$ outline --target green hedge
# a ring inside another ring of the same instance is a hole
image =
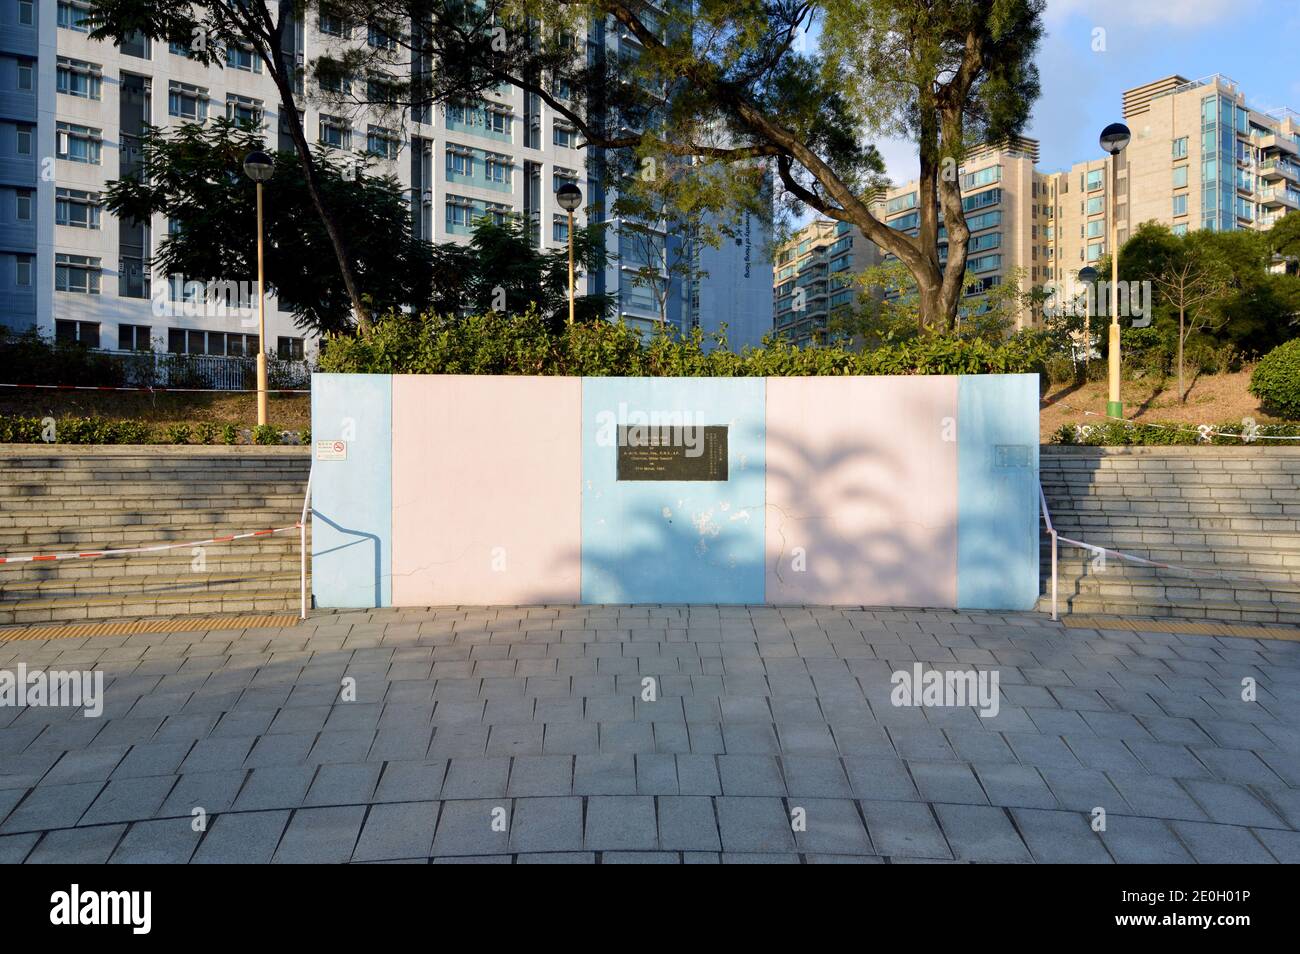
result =
[[[0,444],[27,443],[89,444],[102,445],[180,444],[306,444],[310,442],[310,431],[280,431],[271,426],[242,428],[232,424],[221,425],[205,422],[193,426],[183,423],[152,425],[146,422],[130,420],[110,420],[94,417],[65,417],[56,419],[18,416],[0,416]],[[47,428],[52,420],[53,426],[52,435]]]
[[[836,345],[799,348],[780,340],[767,340],[762,347],[733,352],[726,347],[725,335],[709,340],[698,330],[682,339],[665,332],[645,338],[625,324],[605,321],[577,324],[555,335],[537,315],[509,316],[498,312],[479,316],[453,317],[392,314],[377,321],[370,335],[327,339],[319,364],[320,370],[339,373],[714,377],[921,374],[1043,373],[1050,347],[1041,335],[1023,332],[1000,344],[960,337],[926,337],[870,351],[856,351]]]
[[[1261,359],[1252,374],[1249,391],[1258,398],[1266,411],[1290,419],[1300,419],[1300,337],[1278,346]]]
[[[1250,443],[1256,446],[1300,446],[1300,441],[1257,440],[1249,443],[1234,436],[1242,433],[1242,423],[1234,422],[1213,426],[1213,435],[1208,442],[1201,439],[1199,429],[1191,425],[1156,422],[1152,424],[1126,423],[1107,421],[1101,423],[1080,425],[1068,424],[1061,426],[1052,436],[1053,444],[1080,446],[1156,446],[1193,445],[1207,443],[1218,445],[1241,445]],[[1264,425],[1257,426],[1257,437],[1300,437],[1300,425],[1284,424]]]

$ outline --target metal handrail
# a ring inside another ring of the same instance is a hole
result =
[[[300,612],[300,618],[305,620],[307,616],[307,585],[306,581],[307,567],[307,542],[306,538],[307,528],[307,516],[311,512],[310,503],[312,478],[314,474],[314,463],[309,470],[309,474],[305,489],[304,502],[299,522],[300,534],[300,597],[301,601]]]
[[[1056,588],[1057,584],[1057,565],[1056,561],[1057,549],[1057,536],[1056,529],[1052,524],[1052,513],[1048,512],[1048,495],[1043,492],[1043,482],[1039,481],[1039,502],[1043,508],[1043,523],[1047,525],[1049,537],[1052,537],[1052,619],[1057,620]]]

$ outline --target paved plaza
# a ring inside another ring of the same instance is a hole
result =
[[[323,612],[285,629],[215,630],[0,642],[0,670],[102,670],[106,705],[99,719],[72,708],[0,707],[0,862],[827,862],[1300,862],[1300,641],[1064,628],[1041,615],[841,608],[592,606]],[[998,673],[999,706],[992,718],[969,706],[895,706],[891,675],[923,667]]]

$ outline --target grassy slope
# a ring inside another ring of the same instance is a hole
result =
[[[60,391],[18,391],[0,388],[0,414],[58,418],[68,416],[142,420],[151,423],[185,422],[193,424],[205,421],[250,426],[257,421],[255,394],[148,394],[120,392]],[[280,429],[299,430],[310,426],[310,395],[270,395],[268,410],[269,423]]]

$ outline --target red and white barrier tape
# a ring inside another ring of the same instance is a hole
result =
[[[1063,401],[1050,402],[1051,407],[1060,407],[1089,416],[1093,416],[1134,426],[1149,427],[1165,430],[1184,431],[1194,431],[1203,442],[1208,442],[1215,437],[1223,437],[1236,438],[1247,443],[1262,440],[1300,440],[1300,436],[1269,435],[1255,434],[1248,439],[1241,433],[1217,430],[1213,425],[1185,426],[1150,423],[1113,416],[1072,406]]]
[[[1229,582],[1280,583],[1288,586],[1300,588],[1300,583],[1290,579],[1273,579],[1239,576],[1232,574],[1219,573],[1209,570],[1156,561],[1113,549],[1069,538],[1058,533],[1057,540],[1090,551],[1114,556],[1124,560],[1158,568],[1173,570]]]
[[[57,561],[72,559],[90,559],[162,551],[181,548],[224,543],[247,538],[267,536],[282,532],[299,529],[303,525],[297,522],[291,526],[216,537],[205,540],[154,546],[94,551],[59,553],[12,557],[0,557],[0,564]]]
[[[157,387],[77,386],[69,385],[23,384],[0,383],[0,388],[31,389],[41,389],[67,391],[130,392],[137,393],[208,393],[231,394],[259,393],[257,389],[216,389]],[[266,393],[277,394],[310,394],[310,389],[267,389]]]

